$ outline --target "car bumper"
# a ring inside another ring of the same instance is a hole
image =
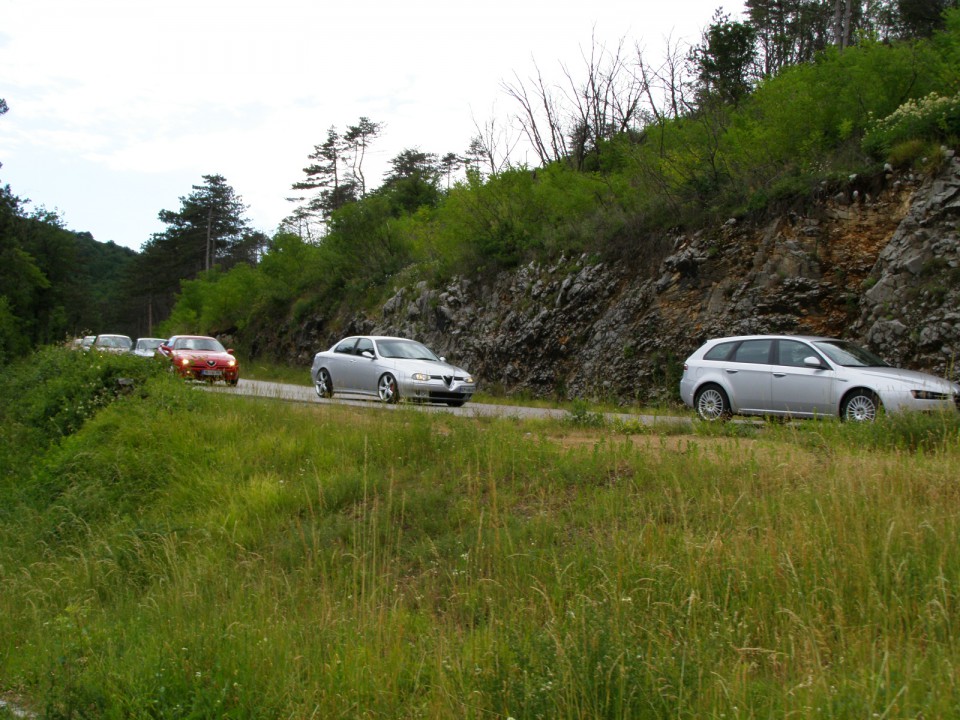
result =
[[[887,412],[946,412],[955,411],[960,412],[960,393],[938,399],[917,399],[909,392],[898,392],[881,394],[881,400]]]
[[[221,380],[234,383],[238,380],[239,374],[239,368],[211,368],[205,365],[199,366],[182,366],[176,366],[177,374],[186,379],[191,379],[207,381],[214,381]]]
[[[401,396],[413,400],[419,400],[433,402],[467,402],[476,391],[476,385],[454,381],[448,384],[441,379],[432,379],[428,381],[416,381],[408,379],[400,386]]]

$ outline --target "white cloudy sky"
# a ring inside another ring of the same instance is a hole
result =
[[[165,227],[156,217],[161,209],[175,210],[205,174],[222,174],[247,205],[251,225],[271,235],[290,210],[290,184],[302,179],[307,157],[332,124],[341,130],[364,115],[385,126],[366,167],[368,180],[377,185],[388,160],[406,147],[441,154],[464,151],[477,127],[493,119],[505,127],[516,108],[502,90],[500,82],[529,77],[535,64],[548,75],[564,64],[575,70],[593,40],[613,47],[621,38],[644,49],[644,58],[661,59],[669,39],[696,42],[718,7],[738,11],[742,4],[714,0],[634,1],[492,0],[470,3],[453,0],[163,0],[0,0],[0,93],[11,109],[0,121],[0,181],[25,200],[58,212],[68,228],[134,248]]]

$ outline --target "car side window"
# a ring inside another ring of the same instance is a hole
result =
[[[728,342],[718,344],[705,353],[704,360],[720,361],[727,360],[729,356],[736,343]]]
[[[351,338],[341,342],[335,347],[334,352],[344,354],[353,354],[353,349],[356,342],[356,338]]]
[[[373,343],[369,338],[361,338],[357,343],[355,351],[356,354],[359,355],[364,351],[370,351],[372,354],[374,350]]]
[[[742,363],[750,363],[765,364],[769,362],[770,351],[772,340],[768,339],[761,340],[749,340],[743,341],[737,349],[735,354],[734,361]]]
[[[817,357],[817,353],[805,343],[793,340],[779,340],[778,357],[778,364],[782,366],[799,367],[805,367],[804,359],[811,356]]]

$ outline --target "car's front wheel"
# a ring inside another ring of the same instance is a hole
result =
[[[871,422],[875,420],[882,407],[880,400],[876,394],[868,390],[861,389],[850,394],[844,401],[841,410],[841,420],[859,422]]]
[[[315,389],[319,398],[331,398],[333,395],[333,387],[331,378],[328,371],[324,368],[318,372],[315,383]]]
[[[378,383],[378,394],[381,401],[390,404],[397,403],[400,398],[396,380],[393,375],[389,373],[385,373],[380,379]]]
[[[698,389],[694,401],[694,406],[700,418],[707,421],[727,420],[731,414],[730,404],[726,393],[719,385],[709,384]]]

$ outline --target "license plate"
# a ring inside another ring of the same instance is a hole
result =
[[[219,377],[224,373],[220,370],[204,370],[200,372],[204,376],[208,376]]]

